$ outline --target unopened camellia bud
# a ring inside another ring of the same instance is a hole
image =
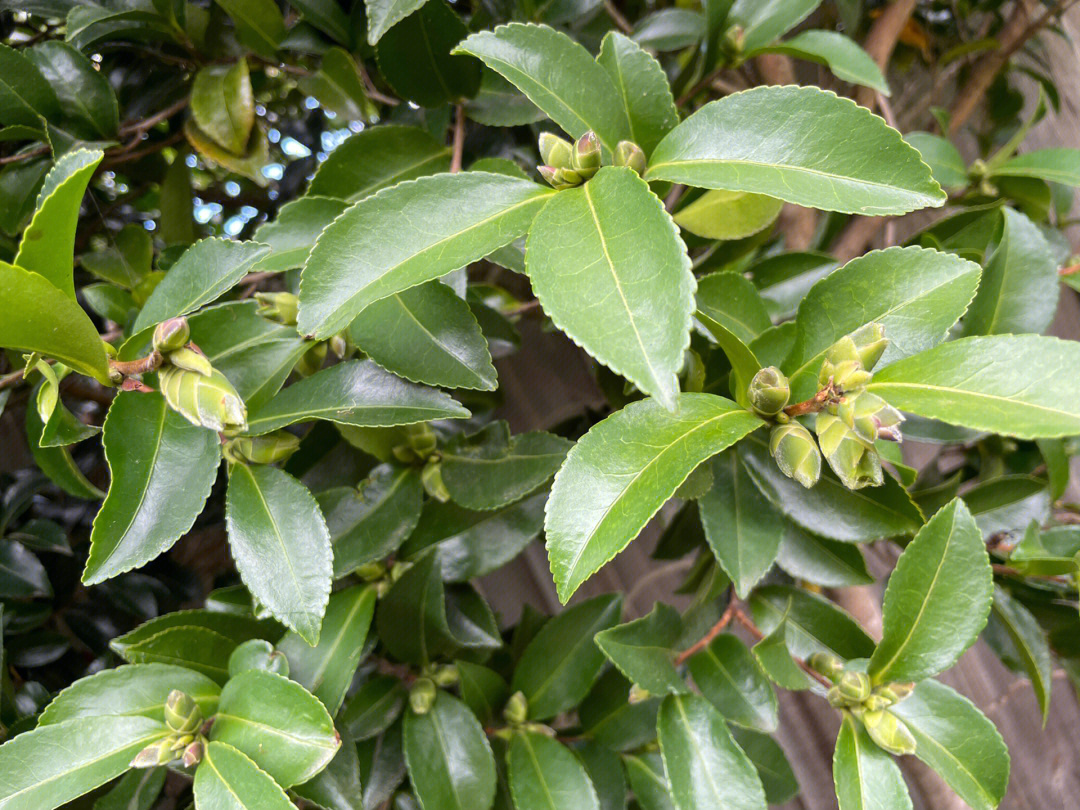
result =
[[[843,665],[839,658],[830,653],[818,651],[810,655],[807,660],[807,664],[817,672],[835,683],[843,672]]]
[[[860,359],[865,370],[871,371],[880,359],[887,347],[889,342],[884,333],[884,327],[879,323],[871,322],[861,327],[850,335],[852,340],[856,347]]]
[[[433,457],[428,460],[421,473],[421,481],[425,490],[429,496],[443,503],[450,501],[450,494],[443,481],[440,461]]]
[[[342,334],[338,334],[331,337],[328,341],[329,348],[338,359],[343,359],[349,351],[348,342]]]
[[[523,723],[527,720],[528,714],[528,702],[523,692],[517,691],[510,697],[505,706],[503,714],[505,719],[512,724],[518,724]]]
[[[550,132],[542,132],[539,137],[539,150],[543,163],[554,169],[565,168],[571,168],[574,148],[570,142]]]
[[[631,141],[624,140],[618,143],[613,157],[614,166],[622,166],[630,168],[640,175],[644,174],[647,164],[647,160],[644,152],[637,144]]]
[[[856,490],[868,486],[878,486],[882,484],[883,478],[880,457],[871,442],[866,442],[853,430],[846,425],[840,417],[827,411],[822,411],[817,414],[815,428],[822,453],[833,470],[848,489]]]
[[[882,710],[861,712],[860,718],[873,741],[881,748],[895,755],[907,755],[915,753],[917,745],[915,738],[905,724],[898,718],[890,712]]]
[[[832,381],[833,385],[841,391],[851,391],[865,385],[871,379],[871,374],[864,368],[858,348],[851,336],[844,336],[827,350],[819,376],[819,384],[822,388]]]
[[[170,736],[144,747],[134,758],[129,766],[137,769],[158,767],[172,761],[177,757],[171,747],[175,739]]]
[[[821,468],[821,454],[813,437],[803,425],[795,421],[773,427],[770,439],[770,451],[779,469],[786,475],[807,488],[814,486],[820,478]]]
[[[228,460],[235,462],[243,462],[255,464],[271,464],[287,460],[299,447],[300,439],[287,431],[282,430],[273,433],[254,437],[239,437],[232,439],[223,446],[223,453]]]
[[[865,390],[844,398],[837,407],[836,414],[846,426],[855,432],[857,436],[867,442],[872,443],[880,437],[895,441],[903,439],[898,427],[904,420],[903,415],[877,395]]]
[[[435,684],[430,678],[422,677],[415,681],[409,693],[409,706],[416,715],[426,715],[433,707],[437,697],[437,688]]]
[[[897,682],[880,686],[874,689],[874,694],[879,696],[888,701],[889,705],[892,705],[901,702],[911,694],[915,687],[914,682]]]
[[[455,685],[460,681],[460,676],[457,666],[447,664],[437,667],[431,672],[429,676],[436,685],[440,687],[447,687]]]
[[[572,168],[583,178],[591,177],[600,168],[601,160],[601,149],[599,141],[595,133],[591,130],[586,132],[575,141],[572,158]]]
[[[171,352],[186,346],[190,339],[190,329],[187,319],[183,317],[175,317],[162,322],[155,328],[152,341],[153,348],[163,353]]]
[[[771,366],[759,370],[750,382],[748,389],[748,399],[753,409],[759,414],[766,417],[773,417],[787,405],[790,398],[790,388],[788,378],[775,367]]]
[[[582,176],[572,169],[564,168],[554,168],[550,166],[542,165],[537,168],[541,175],[550,185],[558,190],[570,188],[580,185],[583,180]]]
[[[204,745],[201,739],[196,739],[185,748],[182,754],[182,765],[189,768],[194,766],[201,762],[204,752]]]
[[[174,689],[168,694],[164,708],[164,719],[170,729],[181,735],[192,734],[200,728],[203,722],[203,716],[196,701],[189,695],[179,690]]]
[[[297,296],[288,292],[257,292],[254,297],[259,304],[258,313],[264,317],[286,325],[296,325],[299,301]]]
[[[295,365],[294,370],[300,375],[305,377],[310,376],[321,369],[325,360],[327,352],[327,343],[323,341],[314,342]]]
[[[217,431],[240,430],[246,428],[246,407],[233,386],[221,373],[216,370],[209,376],[167,364],[158,371],[160,389],[169,405],[193,424],[200,425]]]
[[[650,692],[646,689],[637,684],[632,684],[628,693],[627,702],[631,705],[635,705],[643,702],[649,699],[651,696]]]
[[[855,704],[862,703],[871,693],[871,686],[869,678],[866,673],[854,671],[844,671],[837,682],[837,687],[841,695],[848,703]]]
[[[210,361],[202,354],[188,347],[184,347],[167,353],[167,361],[174,366],[206,376],[212,376],[213,370]]]

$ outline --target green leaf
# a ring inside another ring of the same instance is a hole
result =
[[[760,0],[736,0],[731,4],[725,24],[729,26],[738,24],[743,30],[743,49],[750,51],[769,44],[795,26],[815,10],[820,4],[820,0],[768,0],[764,3]]]
[[[706,276],[699,281],[696,299],[697,307],[696,318],[716,341],[732,366],[733,372],[731,384],[741,404],[746,405],[745,398],[748,385],[762,365],[749,345],[758,335],[769,329],[771,323],[763,301],[750,282],[738,273],[721,271]]]
[[[220,689],[214,681],[202,674],[182,667],[157,663],[137,665],[126,665],[102,671],[76,681],[58,694],[37,718],[39,727],[63,722],[77,718],[104,716],[139,716],[160,721],[169,694],[174,688],[183,691],[193,699],[205,717],[211,717],[216,711]]]
[[[684,680],[674,666],[675,653],[674,647],[682,632],[682,622],[678,610],[658,602],[647,616],[597,633],[593,639],[607,658],[632,682],[651,694],[682,693],[688,691]]]
[[[321,338],[336,334],[370,303],[444,275],[486,255],[522,235],[552,192],[530,181],[484,172],[439,175],[396,185],[352,206],[325,229],[307,260],[301,281],[299,332]]]
[[[723,634],[716,637],[710,644],[690,658],[688,664],[691,676],[704,697],[730,722],[767,732],[775,731],[778,723],[778,702],[772,687],[752,653],[740,639],[730,634]]]
[[[488,667],[458,659],[453,665],[459,670],[461,698],[482,724],[486,724],[495,718],[509,696],[509,686],[501,675]]]
[[[0,44],[0,119],[0,123],[7,125],[20,125],[38,130],[42,128],[42,118],[48,119],[57,117],[61,110],[55,91],[32,61],[24,54],[5,44]]]
[[[635,25],[633,33],[634,40],[643,47],[659,51],[674,51],[689,47],[700,41],[705,33],[705,19],[701,13],[693,9],[676,7],[657,10],[644,17]]]
[[[875,682],[918,681],[949,668],[975,640],[985,625],[993,597],[993,576],[982,535],[965,504],[957,499],[940,510],[919,532],[912,543],[906,547],[890,577],[883,604],[883,636],[871,659],[868,671]]]
[[[1020,177],[1040,179],[1049,182],[1059,183],[1070,186],[1080,186],[1080,150],[1068,148],[1049,148],[1030,151],[1016,156],[995,167],[992,176]]]
[[[318,72],[311,76],[302,77],[298,84],[301,90],[316,97],[324,111],[331,112],[347,121],[361,120],[368,124],[378,119],[377,109],[369,97],[357,64],[352,55],[342,47],[332,47],[324,54]],[[340,11],[334,0],[324,0],[331,6]]]
[[[375,674],[363,683],[345,706],[338,718],[341,727],[348,732],[351,738],[358,742],[380,735],[397,719],[408,697],[408,693],[403,683],[395,677]]]
[[[961,338],[905,359],[876,372],[868,388],[899,409],[952,424],[1022,438],[1050,438],[1080,433],[1080,392],[1074,375],[1061,373],[1062,369],[1080,368],[1080,343],[1027,334]]]
[[[421,716],[407,711],[404,721],[403,742],[405,757],[412,785],[424,810],[476,810],[490,807],[494,797],[496,774],[492,751],[482,727],[466,706],[448,693],[440,691],[431,710]]]
[[[871,56],[852,39],[837,32],[813,29],[804,31],[785,41],[760,49],[759,53],[778,53],[826,65],[838,79],[874,89],[886,96],[890,95],[889,86],[880,69]]]
[[[102,279],[129,290],[134,288],[151,272],[154,255],[153,237],[142,226],[135,224],[128,224],[116,234],[112,245],[103,250],[84,254],[79,259],[85,269]]]
[[[465,104],[465,109],[468,117],[486,126],[519,126],[531,124],[544,120],[547,116],[540,110],[523,94],[500,75],[489,69],[483,67],[480,88],[476,96]]]
[[[117,135],[118,121],[118,103],[114,92],[105,73],[97,70],[91,60],[64,42],[48,40],[39,43],[24,52],[34,63],[57,96],[63,115],[90,128],[83,133],[91,139],[109,139]]]
[[[436,279],[391,295],[367,306],[348,327],[349,335],[358,348],[381,366],[411,381],[450,388],[494,390],[498,385],[487,342],[468,304],[447,285]]]
[[[573,443],[554,434],[538,431],[511,436],[506,422],[498,421],[469,436],[462,436],[447,446],[441,453],[441,468],[442,480],[454,502],[473,510],[496,509],[516,501],[544,484],[555,474]]]
[[[169,548],[190,529],[209,495],[220,463],[220,442],[215,432],[193,425],[169,407],[159,393],[121,392],[113,401],[104,424],[103,443],[111,474],[109,493],[94,520],[90,552],[82,578],[85,584],[95,584],[147,563]]]
[[[981,272],[977,265],[953,255],[923,248],[907,247],[875,251],[851,261],[814,285],[800,305],[796,325],[796,340],[784,368],[791,380],[792,401],[801,401],[817,392],[818,377],[825,353],[838,340],[868,323],[879,322],[889,343],[878,366],[915,354],[941,342],[948,331],[964,313],[978,286]]]
[[[1002,207],[1003,230],[996,248],[987,260],[978,291],[964,319],[963,333],[967,335],[983,335],[1013,333],[1044,333],[1056,314],[1060,285],[1057,272],[1058,263],[1049,244],[1037,225],[1022,214],[1007,207]]]
[[[226,504],[226,521],[230,550],[242,579],[254,597],[276,617],[313,646],[319,641],[321,623],[331,588],[332,572],[332,552],[329,534],[315,499],[300,482],[275,467],[235,464],[230,468]]]
[[[760,87],[709,103],[673,129],[655,149],[646,178],[650,180],[668,180],[694,186],[765,194],[804,206],[865,215],[903,214],[922,207],[943,205],[946,197],[913,147],[908,146],[897,133],[867,109],[814,87]]]
[[[1009,779],[1009,753],[997,729],[971,702],[947,686],[932,680],[919,683],[910,696],[888,710],[903,721],[916,739],[916,756],[939,773],[954,791],[974,810],[995,810],[1005,793]]]
[[[635,703],[628,702],[628,695],[632,685],[616,668],[610,668],[597,679],[594,686],[577,710],[584,733],[599,744],[617,751],[636,749],[654,740],[656,732],[656,719],[661,698],[652,696]]]
[[[791,603],[789,602],[782,616],[773,629],[753,647],[752,654],[761,668],[773,682],[785,689],[793,691],[810,689],[812,683],[807,674],[794,661],[788,643],[788,619]]]
[[[252,638],[270,639],[280,637],[280,626],[269,620],[257,620],[248,613],[242,614],[227,613],[220,610],[201,609],[177,611],[159,616],[140,625],[133,630],[112,640],[108,646],[122,657],[126,656],[127,649],[169,629],[181,627],[193,627],[212,630],[237,644]],[[245,592],[244,597],[250,602]]]
[[[183,625],[168,628],[125,647],[121,654],[124,659],[133,664],[143,665],[152,664],[165,664],[181,667],[201,674],[223,685],[228,679],[227,660],[237,645],[236,641],[216,631],[200,626]]]
[[[657,729],[666,773],[675,807],[679,810],[697,810],[708,807],[727,808],[734,810],[764,810],[766,802],[761,782],[753,765],[732,737],[721,716],[705,698],[695,695],[670,695],[664,699],[658,718]]]
[[[874,744],[861,722],[857,721],[850,713],[844,712],[842,722],[833,757],[833,777],[840,810],[910,810],[912,805],[901,771],[892,757]]]
[[[1005,629],[1032,684],[1042,715],[1044,727],[1047,719],[1052,686],[1052,667],[1051,654],[1046,634],[1035,617],[1022,603],[999,586],[994,589],[991,620]]]
[[[519,810],[561,810],[572,807],[576,810],[600,810],[596,792],[583,766],[571,751],[551,737],[532,731],[519,731],[511,739],[508,757],[509,780],[515,808]]]
[[[904,140],[921,152],[923,160],[930,166],[935,180],[945,188],[957,189],[966,188],[969,183],[966,164],[958,149],[948,139],[926,132],[917,131],[904,134]]]
[[[195,802],[199,808],[211,808],[223,810],[290,810],[295,807],[274,779],[237,748],[222,742],[214,741],[206,746],[203,759],[196,771],[193,788]]]
[[[750,604],[754,619],[763,632],[770,633],[786,618],[786,643],[793,656],[805,659],[815,652],[830,652],[844,659],[869,657],[874,648],[874,642],[851,616],[825,598],[794,587],[768,585],[757,588],[751,597]]]
[[[667,778],[665,774],[661,755],[655,751],[648,751],[641,754],[624,756],[624,763],[629,784],[643,810],[678,810],[673,803]]]
[[[736,727],[731,730],[736,741],[754,765],[762,782],[768,804],[781,804],[790,800],[799,792],[799,783],[780,745],[768,735]]]
[[[688,345],[694,280],[684,246],[662,204],[635,172],[629,168],[604,167],[586,185],[559,193],[543,208],[530,229],[526,257],[528,273],[538,300],[555,325],[598,360],[672,409],[678,388],[676,376],[683,363],[683,354]]]
[[[777,319],[788,319],[795,315],[799,305],[811,287],[818,281],[833,272],[838,266],[833,257],[826,254],[811,252],[789,252],[767,257],[749,267],[750,276],[762,299],[770,316]],[[792,321],[790,328],[795,329]]]
[[[222,692],[216,717],[210,733],[210,739],[231,745],[248,755],[280,785],[287,787],[305,782],[325,767],[333,757],[340,744],[330,716],[320,702],[296,682],[264,670],[246,670],[230,679]]]
[[[576,139],[591,129],[608,151],[613,152],[618,142],[630,138],[630,126],[621,96],[604,68],[596,62],[586,49],[568,36],[547,26],[517,23],[510,23],[489,31],[474,33],[458,45],[454,52],[471,53],[516,86],[570,136]]]
[[[209,65],[200,69],[196,74],[192,84],[190,104],[192,117],[200,129],[226,150],[239,155],[245,152],[255,120],[255,103],[246,59],[241,59],[231,65]]]
[[[312,647],[298,634],[290,632],[278,643],[277,648],[285,654],[289,662],[289,677],[302,685],[323,702],[332,716],[336,715],[360,663],[373,615],[376,597],[374,587],[357,585],[335,593],[330,597],[323,620],[319,643]]]
[[[132,327],[132,333],[136,334],[167,319],[188,314],[218,298],[241,281],[271,251],[267,246],[252,242],[239,242],[217,238],[209,238],[200,241],[186,250],[150,295]]]
[[[741,463],[735,450],[731,448],[712,459],[713,486],[698,502],[702,523],[708,543],[721,566],[731,579],[737,595],[744,599],[758,581],[768,572],[776,558],[784,533],[784,519],[771,505],[751,479]]]
[[[161,721],[140,717],[96,717],[77,719],[64,723],[42,727],[19,735],[0,746],[0,806],[7,810],[52,810],[104,784],[127,770],[131,760],[142,748],[166,736],[169,730]]]
[[[261,407],[248,414],[248,435],[265,434],[298,422],[320,420],[364,427],[380,427],[412,424],[437,419],[465,418],[470,413],[445,393],[408,382],[385,371],[371,361],[349,361],[332,366],[285,388]]]
[[[290,5],[300,11],[303,19],[344,45],[350,44],[352,38],[350,21],[336,0],[290,0]]]
[[[737,240],[759,233],[775,221],[783,205],[783,201],[773,197],[739,191],[710,190],[680,209],[672,218],[683,229],[707,239],[724,240]]]
[[[164,786],[165,779],[168,772],[166,768],[155,768],[144,770],[132,770],[127,773],[104,795],[94,803],[93,810],[150,810],[158,798]]]
[[[597,810],[626,810],[627,787],[623,765],[616,751],[591,740],[584,740],[574,743],[571,747],[584,769],[596,792],[599,806]]]
[[[679,117],[667,78],[660,64],[634,41],[616,31],[610,31],[604,37],[597,60],[607,73],[621,98],[629,121],[629,139],[636,143],[648,156],[665,134],[678,124]]]
[[[51,597],[53,593],[45,568],[34,554],[21,543],[11,539],[0,539],[0,596],[7,599],[26,599],[36,597]]]
[[[869,574],[861,551],[856,544],[844,543],[820,537],[804,530],[792,523],[787,523],[777,559],[778,565],[792,577],[826,587],[842,587],[871,584],[875,579]]]
[[[308,782],[294,787],[293,792],[298,796],[326,810],[363,810],[363,794],[357,745],[351,738],[343,735],[343,744],[327,767]]]
[[[367,38],[368,44],[374,46],[385,33],[398,22],[422,7],[427,0],[371,0],[365,4],[367,19]]]
[[[271,253],[259,262],[257,270],[264,271],[287,270],[302,267],[321,231],[349,206],[346,201],[329,197],[307,195],[294,200],[282,206],[273,220],[258,227],[253,236],[254,241],[268,245]]]
[[[511,684],[512,692],[522,691],[528,702],[530,719],[543,721],[573,707],[585,697],[604,665],[604,655],[592,640],[596,633],[614,626],[618,622],[622,606],[622,597],[616,593],[597,597],[573,606],[549,620],[528,645],[515,670]]]
[[[34,216],[23,234],[13,264],[38,274],[73,300],[75,296],[72,268],[73,264],[73,247],[80,206],[89,181],[103,158],[103,151],[79,149],[68,153],[58,160],[48,174],[38,196]]]
[[[382,125],[368,128],[348,139],[333,151],[317,169],[307,195],[318,195],[356,202],[397,183],[448,170],[450,166],[450,149],[424,130],[414,127]]]
[[[831,472],[825,472],[814,488],[806,489],[781,473],[770,455],[764,438],[752,437],[738,446],[739,457],[754,482],[774,507],[803,529],[826,538],[849,543],[871,541],[885,537],[914,534],[923,524],[923,516],[901,485],[889,475],[884,476],[884,486],[849,491]]]
[[[758,418],[726,399],[706,394],[680,394],[676,412],[667,411],[655,401],[635,402],[592,427],[571,451],[555,480],[546,512],[547,548],[559,596],[564,603],[588,578],[633,540],[645,525],[700,463],[729,446],[762,424]]]
[[[286,32],[283,15],[273,0],[215,0],[234,21],[240,43],[266,58],[274,58],[279,44],[286,37]]]

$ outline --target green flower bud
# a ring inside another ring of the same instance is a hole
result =
[[[903,415],[878,396],[868,391],[863,391],[843,398],[836,410],[836,414],[847,427],[854,431],[859,438],[871,444],[880,437],[899,442],[902,438],[898,427],[904,420]]]
[[[520,724],[526,722],[528,715],[528,702],[523,692],[517,691],[511,696],[507,702],[503,712],[504,718],[511,724]]]
[[[855,490],[868,486],[880,486],[883,481],[880,457],[872,444],[863,440],[837,416],[826,411],[822,411],[817,414],[815,426],[821,450],[830,466],[847,488]]]
[[[443,503],[450,501],[450,494],[443,481],[441,473],[441,461],[431,457],[425,465],[421,473],[421,480],[425,490],[429,496]]]
[[[770,438],[770,451],[779,469],[787,476],[795,480],[807,489],[814,486],[820,478],[821,468],[821,454],[811,434],[803,425],[795,420],[773,428]]]
[[[300,441],[298,437],[286,431],[282,430],[273,433],[254,437],[239,437],[232,439],[223,446],[223,453],[227,459],[233,462],[260,464],[271,464],[287,460],[299,447]]]
[[[158,373],[160,389],[169,405],[193,424],[200,425],[217,431],[242,430],[246,427],[246,407],[230,382],[219,372],[214,369],[211,376],[169,365],[161,368]]]
[[[644,152],[635,142],[623,140],[618,143],[613,157],[614,165],[627,167],[632,169],[639,175],[643,175],[647,165],[647,160]]]
[[[229,657],[228,664],[230,678],[246,670],[262,670],[288,677],[290,671],[288,661],[284,653],[275,649],[271,643],[262,639],[250,639],[237,646]]]
[[[183,317],[175,317],[162,322],[156,327],[152,337],[153,348],[163,353],[169,352],[185,347],[190,339],[190,329],[187,319]]]
[[[841,694],[837,686],[833,686],[826,692],[826,697],[831,706],[838,709],[842,709],[848,707],[848,703]]]
[[[895,755],[907,755],[915,753],[917,744],[914,737],[904,723],[894,715],[887,711],[879,710],[862,712],[860,718],[873,741],[881,748]]]
[[[891,705],[891,702],[876,693],[873,693],[863,701],[862,706],[866,711],[878,711],[887,708]]]
[[[170,736],[147,746],[138,753],[130,763],[128,767],[139,769],[156,767],[166,764],[177,757],[171,749],[174,738]]]
[[[571,168],[574,148],[570,142],[550,132],[542,132],[539,137],[539,150],[542,162],[553,169],[564,168]]]
[[[325,360],[327,352],[327,343],[323,341],[314,342],[296,364],[293,369],[300,375],[305,377],[310,376],[321,369]]]
[[[204,745],[201,738],[197,738],[186,747],[182,754],[182,762],[183,766],[189,768],[194,766],[201,762],[204,752]]]
[[[750,382],[748,389],[748,399],[753,409],[760,415],[767,417],[771,417],[778,413],[787,405],[790,398],[790,388],[788,378],[775,367],[771,366],[759,370]]]
[[[828,350],[819,375],[819,386],[823,388],[831,382],[838,389],[843,392],[855,390],[865,385],[872,376],[864,368],[857,348],[850,336],[845,336]]]
[[[206,376],[212,376],[213,369],[208,359],[202,354],[186,346],[168,353],[167,358],[168,362],[174,366]]]
[[[172,742],[170,749],[178,758],[181,755],[183,750],[195,740],[195,735],[191,734],[184,734],[182,735],[176,735],[170,738]]]
[[[362,565],[355,569],[354,573],[364,582],[373,582],[384,579],[388,573],[385,565],[380,562],[370,562]]]
[[[538,167],[538,171],[550,185],[559,190],[575,187],[581,184],[583,180],[582,176],[574,170],[566,168],[553,168],[547,165]]]
[[[843,672],[843,665],[839,658],[830,653],[822,652],[815,652],[808,657],[807,664],[814,670],[835,683]]]
[[[442,665],[434,669],[429,676],[436,685],[443,688],[455,685],[460,681],[460,676],[457,667],[453,665]]]
[[[651,697],[650,692],[646,689],[637,684],[632,684],[628,694],[627,700],[628,704],[633,705],[643,702]]]
[[[200,728],[203,722],[203,715],[194,699],[184,692],[174,689],[168,694],[164,709],[164,719],[169,728],[181,735],[192,734]]]
[[[600,143],[595,133],[590,130],[577,139],[574,145],[572,160],[572,168],[584,178],[591,177],[600,168],[601,160],[601,150]]]
[[[436,450],[438,438],[428,423],[422,423],[418,425],[407,426],[409,447],[413,450],[418,458],[426,459]]]
[[[874,694],[879,696],[891,705],[901,702],[911,694],[915,687],[914,682],[899,682],[883,685],[878,687],[874,690]]]
[[[872,694],[870,680],[866,673],[855,671],[844,671],[837,682],[837,687],[842,697],[850,704],[857,704],[861,703]]]
[[[740,55],[744,49],[745,43],[745,29],[740,25],[733,25],[724,33],[723,40],[723,45],[726,51],[733,55]]]
[[[437,688],[435,684],[430,678],[422,677],[415,681],[409,693],[409,706],[416,715],[426,715],[433,707],[437,697]]]
[[[870,372],[880,359],[888,345],[889,341],[884,334],[884,328],[881,324],[872,322],[864,325],[850,335],[855,346],[864,369]]]
[[[259,304],[258,313],[264,317],[286,325],[296,325],[299,301],[297,296],[288,292],[257,292],[254,297]]]
[[[348,344],[344,336],[339,334],[331,337],[328,342],[329,348],[337,358],[341,359],[345,357],[348,352]]]

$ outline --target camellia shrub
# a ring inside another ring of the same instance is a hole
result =
[[[834,785],[841,810],[912,807],[899,765],[916,756],[976,810],[997,807],[1009,781],[1009,752],[994,726],[969,699],[937,680],[979,638],[1029,681],[1046,718],[1053,667],[1078,680],[1078,507],[1064,499],[1080,426],[1080,343],[1044,336],[1076,270],[1063,231],[1080,177],[1080,150],[1024,148],[1030,127],[1060,103],[1042,47],[1066,4],[710,0],[677,4],[411,0],[2,0],[0,25],[0,344],[5,351],[0,583],[6,656],[0,700],[0,808],[322,810],[752,810],[791,799],[799,786],[778,742],[778,689],[803,692],[836,714]],[[566,335],[594,371],[596,385],[562,421],[513,434],[505,418],[543,375],[503,393],[498,372],[545,329]],[[678,594],[637,616],[618,592],[585,597],[578,590],[649,526],[657,564],[685,574]],[[497,616],[476,585],[536,542],[544,542],[561,612]],[[840,590],[876,581],[862,554],[871,543],[886,561],[879,638],[835,602]]]

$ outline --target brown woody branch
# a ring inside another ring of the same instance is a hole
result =
[[[894,0],[874,22],[862,46],[884,73],[901,34],[916,6],[916,0]],[[875,91],[870,88],[860,86],[856,92],[856,101],[863,106],[872,108],[876,102]]]

